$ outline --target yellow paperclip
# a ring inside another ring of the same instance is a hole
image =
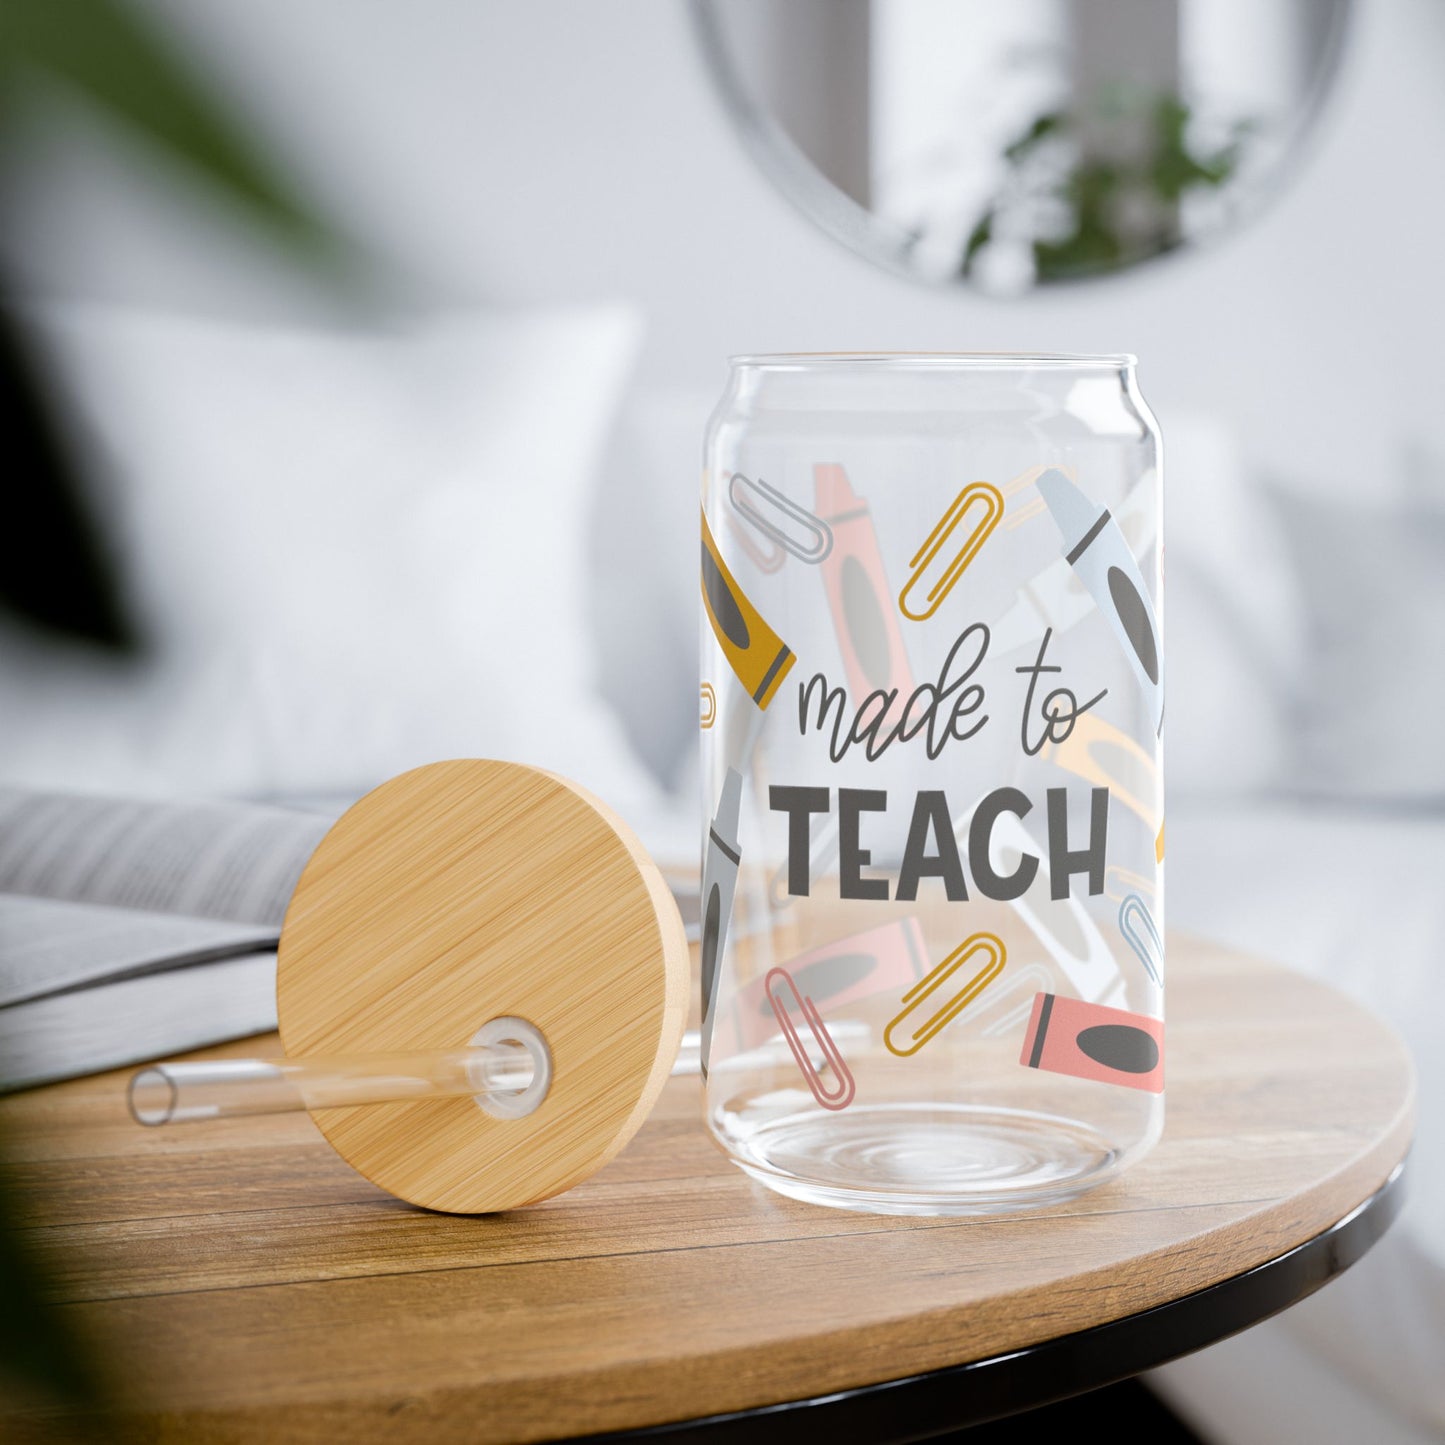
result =
[[[782,967],[774,967],[766,977],[765,988],[770,1005],[792,1053],[814,1097],[823,1108],[836,1111],[847,1107],[853,1100],[856,1088],[855,1081],[840,1052],[829,1034],[811,998],[802,995],[790,975]],[[832,1069],[835,1081],[830,1089],[814,1065],[791,1017],[787,1004],[781,1001],[774,990],[777,981],[781,981],[791,994],[810,1029],[817,1047],[827,1065]]]
[[[909,564],[911,576],[899,595],[899,607],[905,617],[917,621],[925,620],[933,615],[999,522],[1006,508],[1000,490],[990,483],[979,481],[964,487]],[[982,502],[984,510],[982,519],[974,528],[941,577],[926,594],[926,609],[920,612],[910,610],[908,600],[910,592],[920,581],[974,502]]]
[[[902,997],[903,1008],[884,1030],[884,1042],[889,1051],[901,1058],[913,1055],[941,1031],[998,976],[1006,963],[1006,953],[1002,940],[988,933],[978,933],[968,938]],[[974,954],[982,951],[989,956],[984,964],[957,993],[909,1035],[909,1041],[901,1047],[893,1042],[893,1035],[923,1003],[952,978]]]
[[[710,682],[703,681],[700,686],[700,724],[702,729],[710,729],[715,723],[717,715],[717,702],[715,689]]]
[[[733,473],[730,479],[728,495],[735,511],[766,537],[801,561],[813,566],[821,562],[831,553],[834,539],[829,525],[760,478],[755,481],[739,473]],[[754,497],[785,521],[793,524],[810,539],[801,541],[773,520]]]

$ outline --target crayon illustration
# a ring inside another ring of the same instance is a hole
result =
[[[1145,581],[1120,529],[1106,507],[1098,509],[1061,471],[1052,468],[1037,479],[1036,486],[1056,522],[1067,549],[1066,558],[1115,632],[1145,694],[1156,734],[1162,730],[1164,699],[1159,626]]]
[[[842,465],[820,463],[814,467],[816,513],[831,530],[835,544],[820,566],[851,695],[857,708],[872,691],[896,691],[901,701],[914,691],[914,681],[882,555],[867,503],[854,492]]]
[[[836,1013],[840,1007],[898,989],[909,989],[927,970],[927,956],[920,924],[911,916],[832,941],[787,961],[787,969],[798,990]],[[774,1012],[764,979],[759,979],[738,992],[734,1002],[736,1036],[739,1048],[746,1051],[764,1044],[774,1033]]]
[[[1154,984],[1163,987],[1164,944],[1151,913],[1141,897],[1132,893],[1122,902],[1119,913],[1118,924],[1121,934],[1139,959]]]
[[[781,967],[775,967],[766,976],[765,983],[768,999],[781,1030],[810,1090],[821,1107],[836,1111],[846,1108],[853,1100],[856,1089],[855,1081],[841,1053],[829,1034],[811,998],[803,995],[789,973]],[[802,1014],[824,1066],[832,1071],[833,1078],[830,1084],[815,1064],[791,1017],[793,1008]]]
[[[1024,646],[1037,647],[1038,639],[1046,629],[1062,635],[1097,608],[1067,557],[1061,555],[1019,586],[1015,602],[991,625],[991,655],[999,659]],[[1152,544],[1157,515],[1153,504],[1153,476],[1149,473],[1131,489],[1116,517],[1127,539],[1137,542],[1141,552]],[[1021,508],[1016,515],[1018,521],[1047,509],[1040,496],[1026,508]],[[1030,484],[1051,468],[1036,468],[1025,474]],[[1005,495],[1011,495],[1019,484],[1013,482],[1004,488]],[[1009,526],[1016,518],[1007,516],[1004,525]]]
[[[889,1051],[901,1058],[913,1055],[946,1028],[1001,972],[1006,962],[1005,946],[996,936],[980,932],[967,938],[923,979],[903,995],[901,1012],[885,1028],[884,1042]],[[941,1003],[930,1009],[933,999],[965,966],[981,954],[982,963],[963,985],[948,992]]]
[[[700,952],[702,1008],[700,1051],[700,1066],[703,1077],[707,1077],[715,1020],[720,966],[731,916],[740,858],[738,831],[742,778],[735,769],[728,769],[707,840],[701,895],[703,908]]]
[[[704,514],[702,518],[702,591],[706,612],[717,640],[729,664],[756,704],[764,709],[769,705],[796,658],[751,604],[728,569],[718,549]]]
[[[1035,1069],[1157,1093],[1163,1093],[1164,1020],[1042,992],[1036,997],[1019,1063]]]
[[[766,569],[770,571],[781,565],[782,553],[787,553],[810,565],[821,563],[831,552],[834,541],[832,532],[827,523],[792,501],[760,477],[755,481],[735,472],[730,478],[728,496],[736,513],[780,549],[778,562]]]
[[[899,607],[904,616],[914,621],[923,621],[933,616],[1004,515],[1004,500],[998,488],[980,480],[963,488],[910,562],[910,575],[899,595]],[[969,512],[977,513],[977,521],[922,598],[915,604],[911,597],[915,588],[927,582],[935,561]]]

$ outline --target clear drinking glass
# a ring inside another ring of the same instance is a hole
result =
[[[1092,1188],[1143,1155],[1163,1125],[1163,856],[1160,440],[1127,356],[844,355],[740,357],[708,430],[702,495],[703,1029],[707,1122],[724,1149],[750,1174],[785,1195],[886,1213],[961,1213],[1033,1206]]]

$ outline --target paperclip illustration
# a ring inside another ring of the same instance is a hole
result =
[[[816,513],[832,530],[835,545],[820,567],[834,626],[855,708],[873,691],[895,691],[899,699],[907,699],[914,690],[914,681],[868,503],[854,492],[842,465],[820,463],[814,467]]]
[[[759,708],[767,708],[796,658],[751,604],[724,563],[704,514],[702,518],[702,592],[705,606],[714,634],[729,664]]]
[[[1132,893],[1121,904],[1118,923],[1121,934],[1139,959],[1156,986],[1163,987],[1164,944],[1154,920],[1142,898]]]
[[[1039,848],[1017,814],[1000,813],[995,820],[989,839],[989,861],[1000,874],[1010,872],[1019,857],[1027,854],[1037,858],[1037,874],[1028,892],[1008,903],[1082,998],[1099,1001],[1124,999],[1126,985],[1114,955],[1099,928],[1081,900],[1072,895],[1056,902],[1050,899],[1050,873],[1045,849]],[[967,850],[970,816],[955,829],[961,850]]]
[[[1092,712],[1079,714],[1068,737],[1060,742],[1046,742],[1039,755],[1096,786],[1108,787],[1112,798],[1140,818],[1151,833],[1155,833],[1155,853],[1158,863],[1163,860],[1163,819],[1158,800],[1160,791],[1158,768],[1151,754],[1135,739]]]
[[[834,1111],[846,1108],[853,1100],[856,1088],[855,1080],[844,1059],[828,1032],[811,999],[801,994],[788,972],[780,967],[774,967],[765,978],[767,993],[774,1015],[810,1090],[821,1107]],[[819,1069],[815,1067],[790,1015],[788,1004],[779,997],[780,990],[790,993],[812,1034],[814,1042],[825,1063],[832,1070],[834,1081],[831,1087],[825,1082]]]
[[[1104,896],[1113,902],[1121,903],[1132,893],[1146,894],[1152,897],[1156,891],[1154,881],[1119,865],[1109,865],[1105,873]]]
[[[737,770],[728,768],[716,811],[709,829],[701,890],[702,920],[700,952],[702,1012],[700,1038],[700,1070],[705,1079],[710,1061],[721,962],[731,916],[740,858],[738,832],[742,779]]]
[[[899,610],[912,621],[923,621],[933,616],[997,525],[1004,512],[1004,500],[998,488],[987,482],[976,481],[963,488],[910,562],[910,576],[899,595]],[[982,514],[943,572],[925,594],[923,611],[911,610],[909,598],[915,587],[926,580],[930,568],[966,515],[981,502]]]
[[[1003,969],[1006,959],[1004,944],[994,935],[979,933],[967,938],[923,979],[903,996],[901,1012],[885,1028],[884,1042],[889,1051],[901,1058],[913,1055],[938,1034],[974,1000]],[[951,994],[943,1004],[917,1025],[913,1016],[979,952],[985,955],[984,962],[963,987]]]
[[[1094,503],[1058,469],[1052,469],[1039,476],[1035,486],[1048,507],[1068,549],[1066,556],[1117,636],[1147,698],[1156,734],[1162,729],[1164,701],[1160,628],[1146,583],[1120,529],[1107,508],[1096,509]]]
[[[1035,1001],[1019,1062],[1025,1066],[1050,1072],[1157,1093],[1163,1093],[1164,1020],[1042,992]]]
[[[760,477],[754,481],[740,473],[733,473],[729,483],[728,496],[737,514],[782,549],[804,563],[816,566],[828,556],[834,545],[833,534],[828,524],[787,497]]]
[[[703,729],[709,729],[714,725],[717,715],[717,700],[715,690],[710,682],[703,681],[700,687],[700,724]]]
[[[1016,600],[991,627],[990,656],[1001,658],[1024,646],[1038,647],[1038,639],[1047,628],[1061,635],[1096,609],[1093,600],[1066,557],[1061,555],[1020,586]],[[1127,538],[1133,538],[1141,555],[1152,543],[1157,522],[1152,473],[1134,485],[1116,517]],[[1037,469],[1029,475],[1031,482],[1043,473]],[[1043,509],[1041,497],[1037,504]]]
[[[927,970],[927,954],[919,921],[911,916],[832,941],[787,961],[787,969],[798,990],[817,1002],[821,1001],[834,1013],[841,1006],[913,986]],[[738,1045],[745,1050],[764,1044],[773,1032],[773,1015],[765,979],[758,979],[739,992],[734,1003]]]

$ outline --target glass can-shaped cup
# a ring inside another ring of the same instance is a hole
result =
[[[1149,1150],[1163,1126],[1164,1031],[1162,530],[1159,435],[1127,356],[843,355],[739,357],[707,433],[702,502],[703,1046],[707,1124],[732,1159],[761,1182],[799,1199],[876,1211],[945,1214],[1014,1209],[1069,1197],[1109,1179]]]

